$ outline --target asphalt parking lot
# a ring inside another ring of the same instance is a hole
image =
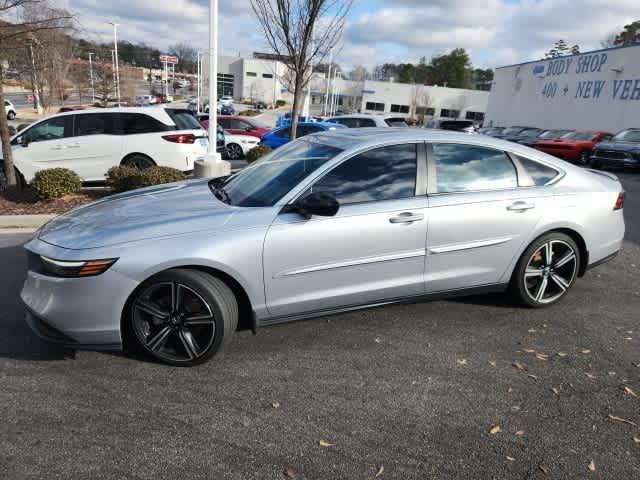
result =
[[[18,297],[26,264],[19,245],[29,236],[0,233],[0,479],[55,478],[314,479],[587,478],[640,479],[640,173],[625,173],[627,237],[621,256],[586,275],[560,305],[544,311],[515,308],[501,295],[387,307],[262,329],[257,334],[238,332],[226,352],[205,365],[190,369],[171,368],[126,355],[64,350],[41,343],[26,327]]]

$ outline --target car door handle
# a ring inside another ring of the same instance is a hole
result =
[[[507,210],[517,212],[521,212],[535,208],[535,205],[533,204],[521,201],[518,201],[513,203],[507,207],[506,206]]]
[[[414,222],[424,220],[424,214],[416,214],[409,212],[402,212],[398,216],[389,218],[389,222],[393,224],[409,224]]]

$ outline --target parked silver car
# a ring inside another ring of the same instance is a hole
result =
[[[616,177],[608,173],[584,170],[527,147],[483,136],[419,129],[368,129],[341,129],[307,136],[280,148],[239,173],[226,178],[189,181],[120,194],[72,211],[49,222],[26,245],[30,266],[22,293],[30,326],[43,337],[77,347],[118,348],[132,341],[160,361],[181,365],[194,365],[212,356],[226,344],[239,324],[255,327],[400,301],[510,289],[517,300],[528,307],[544,307],[558,302],[587,269],[614,256],[620,249],[625,230],[622,211],[624,195]]]

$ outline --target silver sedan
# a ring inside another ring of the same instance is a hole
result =
[[[560,301],[588,269],[617,255],[625,231],[622,210],[625,195],[615,175],[582,169],[521,145],[487,137],[439,131],[399,129],[353,129],[311,135],[287,144],[239,173],[226,178],[182,182],[116,195],[72,211],[49,222],[26,245],[30,267],[21,296],[27,308],[27,321],[40,336],[78,348],[121,348],[135,345],[162,362],[190,366],[210,358],[228,342],[237,327],[251,328],[395,302],[509,289],[516,300],[527,307],[545,307]]]

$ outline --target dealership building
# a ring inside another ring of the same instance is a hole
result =
[[[631,127],[640,127],[640,45],[632,45],[570,55],[552,59],[534,61],[497,68],[489,97],[485,120],[485,126],[528,126],[555,129],[593,129],[615,132]]]
[[[367,80],[359,82],[338,78],[334,82],[337,110],[349,110],[372,114],[383,113],[415,118],[422,116],[426,119],[467,119],[482,123],[486,112],[489,95],[487,91],[399,83],[391,81],[384,82]],[[291,104],[293,100],[293,94],[289,86],[286,66],[273,55],[256,53],[251,59],[238,56],[218,56],[218,96],[231,95],[237,100],[263,101],[269,104],[281,99]],[[326,73],[315,73],[310,81],[311,107],[315,112],[324,104],[328,92],[334,90],[333,82],[329,82]],[[205,56],[204,75],[208,71]]]

